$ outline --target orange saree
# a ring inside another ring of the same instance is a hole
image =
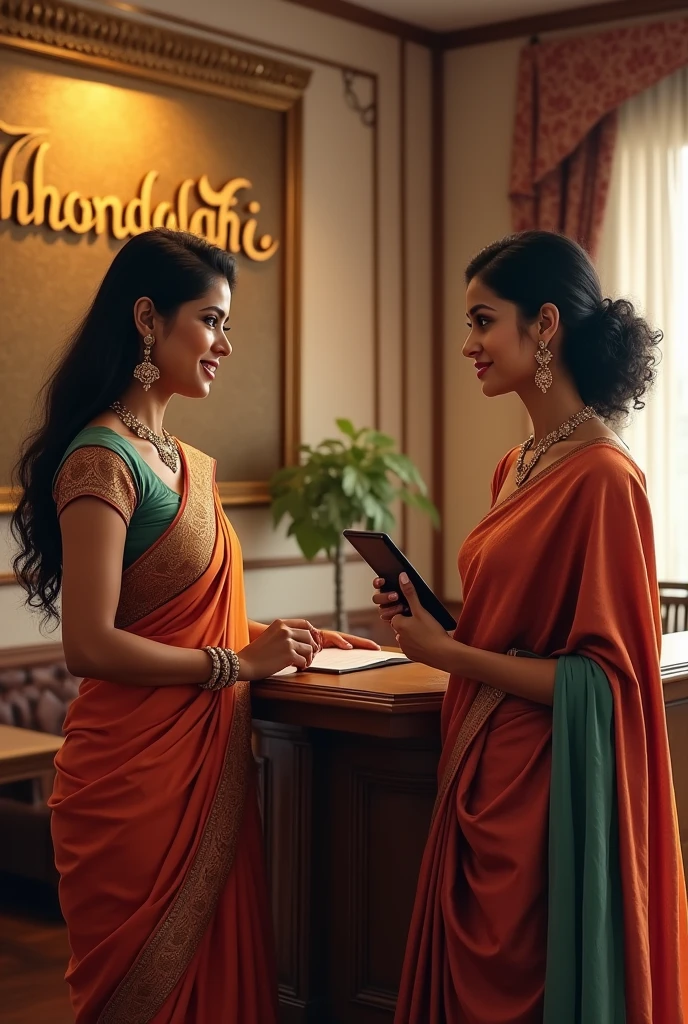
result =
[[[185,685],[154,688],[130,687],[85,679],[65,722],[66,741],[58,757],[52,821],[62,907],[67,922],[72,955],[67,975],[78,1024],[273,1024],[277,1018],[276,976],[252,755],[249,683],[242,682],[216,693]],[[224,646],[239,649],[249,642],[239,541],[223,513],[214,482],[214,460],[187,446],[181,446],[185,475],[184,493],[178,515],[163,536],[124,572],[116,625],[145,637],[179,647]]]
[[[581,655],[601,667],[613,696],[613,735],[623,930],[624,985],[618,1018],[629,1024],[681,1024],[688,1019],[688,930],[684,881],[678,839],[659,665],[660,625],[651,518],[642,474],[619,445],[600,439],[578,447],[499,504],[494,504],[516,453],[511,451],[498,466],[493,483],[492,509],[465,542],[458,559],[465,599],[455,639],[482,649],[503,653],[516,648],[546,657]],[[548,963],[548,911],[548,843],[552,749],[552,710],[467,679],[451,678],[444,705],[438,799],[422,865],[397,1006],[396,1024],[542,1024]]]

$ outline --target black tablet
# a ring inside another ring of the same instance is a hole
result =
[[[404,614],[410,614],[399,585],[398,579],[401,572],[406,572],[415,588],[422,606],[430,614],[448,631],[453,631],[456,627],[456,621],[426,583],[418,572],[386,533],[370,531],[344,530],[343,535],[359,553],[376,574],[385,581],[382,592],[399,592],[400,604],[404,605]]]

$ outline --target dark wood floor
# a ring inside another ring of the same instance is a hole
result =
[[[70,1007],[67,987],[63,979],[69,953],[65,926],[59,914],[56,898],[52,890],[0,874],[0,1008],[1,1024],[73,1024],[74,1017]]]

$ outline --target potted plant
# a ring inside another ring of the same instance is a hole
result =
[[[397,499],[428,514],[436,527],[440,524],[437,510],[427,495],[427,488],[418,470],[410,459],[397,451],[394,439],[379,431],[367,428],[357,430],[348,419],[337,419],[336,424],[344,438],[327,438],[316,447],[302,444],[300,464],[286,467],[274,474],[270,482],[273,521],[276,527],[286,515],[291,519],[287,535],[294,537],[305,557],[310,561],[323,551],[334,565],[336,625],[337,630],[346,630],[343,596],[344,553],[342,531],[362,525],[366,529],[389,532],[396,523],[389,506]]]

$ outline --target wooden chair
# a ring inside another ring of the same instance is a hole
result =
[[[666,634],[688,630],[688,583],[659,582],[661,612],[662,632]]]

